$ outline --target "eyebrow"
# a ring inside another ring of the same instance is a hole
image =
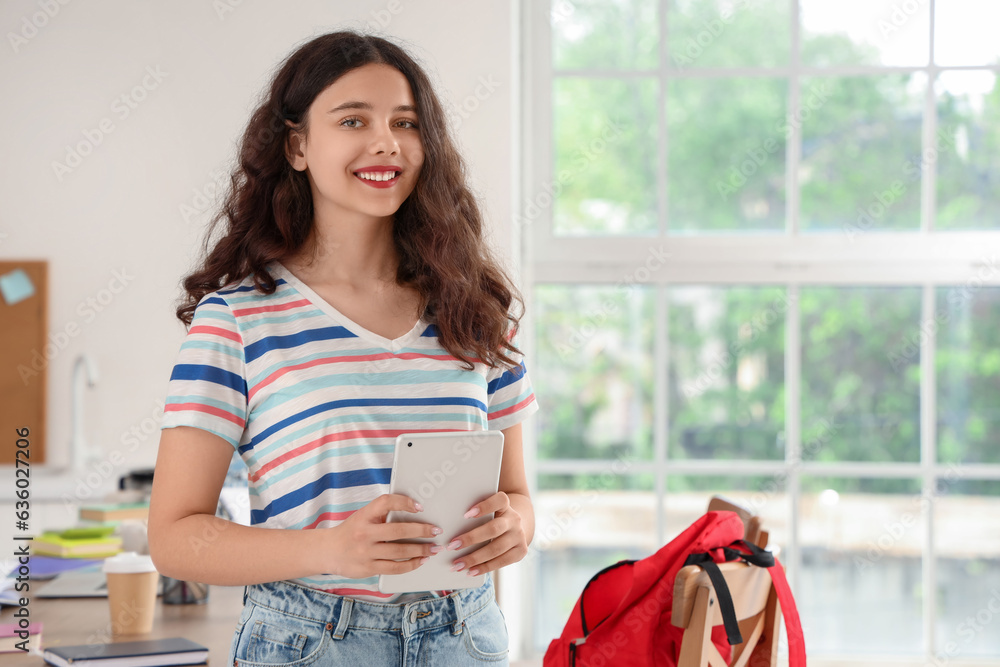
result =
[[[343,110],[352,109],[356,109],[373,110],[373,106],[370,103],[361,101],[349,101],[343,103],[327,112],[329,115]],[[415,112],[417,111],[416,106],[406,104],[396,106],[392,112],[410,111]]]

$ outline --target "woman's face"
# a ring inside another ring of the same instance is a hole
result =
[[[308,137],[301,143],[295,138],[290,140],[289,161],[296,170],[307,172],[311,185],[316,213],[325,217],[353,217],[350,213],[382,218],[393,215],[414,189],[424,158],[415,103],[408,81],[400,71],[388,65],[368,64],[348,72],[319,94],[308,109],[309,119]]]

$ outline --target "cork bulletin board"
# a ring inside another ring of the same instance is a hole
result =
[[[16,429],[29,428],[30,464],[34,466],[45,462],[46,378],[51,355],[56,352],[55,348],[47,350],[47,262],[43,260],[0,260],[0,444],[0,464],[13,464],[15,459]]]

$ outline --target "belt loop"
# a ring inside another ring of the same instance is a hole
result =
[[[461,600],[461,596],[464,590],[465,589],[460,589],[453,592],[450,596],[453,602],[455,609],[455,615],[456,619],[453,628],[453,635],[461,634],[463,630],[465,616]]]
[[[243,603],[245,606],[246,602],[248,593],[247,586],[244,586],[243,599]]]
[[[349,626],[352,614],[353,606],[353,598],[346,597],[342,597],[342,602],[338,622],[332,638],[339,640],[343,638]]]

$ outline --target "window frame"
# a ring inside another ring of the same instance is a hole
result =
[[[536,348],[532,305],[535,285],[559,283],[628,287],[630,282],[655,289],[654,390],[654,455],[652,461],[634,461],[629,474],[652,473],[655,478],[657,543],[663,544],[667,529],[663,508],[668,474],[701,475],[732,473],[736,462],[741,474],[785,475],[789,502],[789,539],[784,558],[794,590],[800,589],[799,509],[802,475],[920,479],[928,505],[922,516],[922,590],[936,592],[934,505],[936,483],[952,474],[953,465],[937,462],[935,332],[929,329],[920,344],[920,461],[915,463],[801,462],[801,321],[797,298],[803,286],[919,286],[922,291],[921,322],[931,321],[937,309],[936,287],[957,285],[1000,286],[993,248],[1000,248],[1000,231],[934,231],[937,162],[921,176],[921,223],[918,231],[864,232],[850,238],[843,231],[800,233],[798,175],[801,152],[801,129],[796,123],[786,145],[786,216],[784,233],[668,235],[666,214],[667,180],[666,92],[669,79],[745,76],[789,77],[788,115],[799,110],[801,78],[923,71],[928,76],[921,137],[923,147],[933,145],[937,128],[935,81],[941,71],[965,70],[1000,71],[1000,66],[943,67],[934,64],[935,0],[929,0],[930,49],[926,66],[804,67],[799,63],[799,2],[790,0],[791,63],[785,68],[672,68],[666,50],[668,0],[658,0],[659,67],[656,71],[572,70],[553,71],[549,1],[520,0],[522,97],[520,125],[522,166],[514,225],[520,242],[521,270],[525,298],[524,345],[530,361]],[[785,314],[786,453],[784,461],[706,460],[671,460],[667,455],[669,340],[667,298],[670,287],[692,284],[711,286],[786,286],[789,306]],[[657,112],[658,126],[657,171],[659,235],[646,236],[555,236],[552,232],[551,187],[554,180],[552,96],[556,77],[658,77]],[[526,458],[532,495],[536,494],[538,475],[606,471],[613,460],[537,460],[537,435],[530,429],[525,432]],[[535,571],[531,566],[522,573],[522,647],[528,656],[534,655],[532,594]],[[923,650],[928,660],[941,648],[935,641],[935,594],[923,594]],[[963,479],[1000,480],[1000,464],[962,464]],[[653,245],[671,260],[656,271],[638,272]]]

